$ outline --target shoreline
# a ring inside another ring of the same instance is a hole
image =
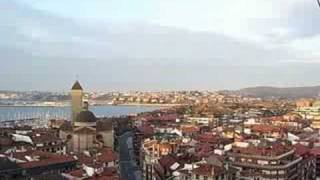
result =
[[[184,104],[151,104],[135,103],[125,103],[121,104],[116,104],[111,106],[145,106],[149,107],[147,106],[152,107],[152,106],[155,107],[170,107],[181,106]]]
[[[150,107],[160,107],[164,108],[169,107],[181,106],[184,104],[149,104],[131,103],[124,103],[120,104],[108,104],[90,105],[93,106],[111,106],[133,106]],[[59,107],[70,107],[70,105],[0,105],[0,107],[54,107],[52,108]]]
[[[0,105],[0,107],[71,107],[67,105],[59,105],[55,106],[49,105]]]

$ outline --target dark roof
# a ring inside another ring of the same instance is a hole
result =
[[[35,176],[32,177],[33,180],[58,180],[65,179],[64,176],[60,175],[62,174],[54,173],[44,173],[46,174],[42,174]]]
[[[32,151],[21,152],[13,154],[13,157],[17,158],[21,160],[26,160],[26,155],[33,157],[39,157],[39,161],[29,161],[17,164],[20,168],[28,169],[30,168],[41,167],[45,167],[51,165],[56,165],[68,163],[73,163],[77,161],[71,156],[66,155],[62,155],[48,152],[36,151],[32,150]]]
[[[0,157],[0,171],[2,171],[10,169],[14,169],[18,168],[17,164],[11,161],[6,157]]]
[[[170,168],[173,164],[177,163],[179,163],[179,165],[180,167],[180,163],[178,161],[177,157],[173,155],[168,155],[161,157],[159,160],[159,164],[164,168],[168,170],[170,170]]]
[[[223,167],[215,166],[208,164],[201,164],[199,167],[192,170],[193,174],[205,176],[218,176],[224,173],[225,173],[225,169]]]
[[[90,111],[88,110],[86,110],[81,112],[77,115],[76,120],[76,122],[96,122],[96,118],[94,114]]]
[[[71,121],[66,121],[60,126],[60,130],[65,131],[72,131],[73,129]]]
[[[31,139],[32,137],[32,141],[36,144],[40,143],[53,142],[55,141],[58,142],[60,141],[61,143],[61,139],[58,137],[52,132],[48,132],[46,133],[33,133]]]
[[[82,88],[79,82],[80,81],[76,81],[72,87],[72,90],[82,90]]]
[[[103,119],[105,120],[101,120],[97,121],[97,131],[101,131],[112,130],[113,128],[113,124],[112,119]]]
[[[6,137],[0,136],[0,146],[4,147],[9,146],[10,146],[14,143],[12,139],[10,137]]]

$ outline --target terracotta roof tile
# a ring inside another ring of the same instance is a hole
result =
[[[258,125],[253,125],[251,128],[252,131],[257,132],[267,133],[272,132],[279,132],[281,131],[280,128],[277,127],[272,125],[264,124],[260,124]]]
[[[217,176],[223,174],[225,171],[223,167],[220,167],[208,164],[201,164],[200,166],[192,171],[195,174],[205,176],[213,176],[211,175]]]
[[[196,126],[181,126],[181,128],[180,128],[183,133],[194,133],[199,132],[200,128]]]
[[[76,161],[73,157],[65,155],[60,155],[53,153],[51,153],[39,152],[36,151],[32,153],[26,153],[26,155],[30,156],[39,156],[39,160],[22,163],[19,163],[18,166],[22,168],[30,168],[42,166],[46,166],[54,164],[66,163],[69,162],[74,162]]]
[[[139,125],[138,129],[142,134],[146,135],[150,135],[154,134],[154,128],[147,124],[144,124],[140,126]]]
[[[237,147],[233,147],[232,150],[234,152],[246,154],[260,155],[265,156],[276,156],[284,153],[289,151],[293,149],[294,148],[288,145],[284,145],[278,142],[267,145],[261,146],[254,146],[252,145],[246,148]]]
[[[178,162],[178,160],[175,156],[171,155],[167,155],[160,158],[162,159],[159,160],[159,164],[164,168],[166,169],[170,169],[170,168],[174,163]]]
[[[218,138],[220,138],[216,136],[211,134],[202,134],[198,136],[197,139],[199,141],[203,143],[216,143],[218,142]]]
[[[87,173],[82,169],[77,169],[75,170],[74,170],[68,173],[69,174],[72,176],[77,177],[82,177]]]
[[[319,156],[320,154],[320,147],[315,147],[310,150],[310,154],[317,156]]]
[[[298,144],[294,145],[294,146],[296,153],[300,155],[301,156],[303,156],[309,154],[310,150],[310,148],[308,148],[308,147],[301,144]]]
[[[109,148],[105,148],[101,150],[97,157],[97,160],[103,163],[110,162],[118,160],[118,155]]]

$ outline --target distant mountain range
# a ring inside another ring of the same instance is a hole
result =
[[[259,87],[254,87],[244,88],[239,90],[235,90],[229,91],[230,90],[221,91],[221,92],[229,94],[235,94],[239,95],[256,97],[265,98],[288,98],[292,99],[305,98],[312,98],[319,97],[320,91],[320,86],[299,87],[281,87],[261,86],[257,86]]]

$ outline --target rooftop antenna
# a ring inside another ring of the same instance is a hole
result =
[[[318,5],[320,8],[320,0],[317,0]]]

